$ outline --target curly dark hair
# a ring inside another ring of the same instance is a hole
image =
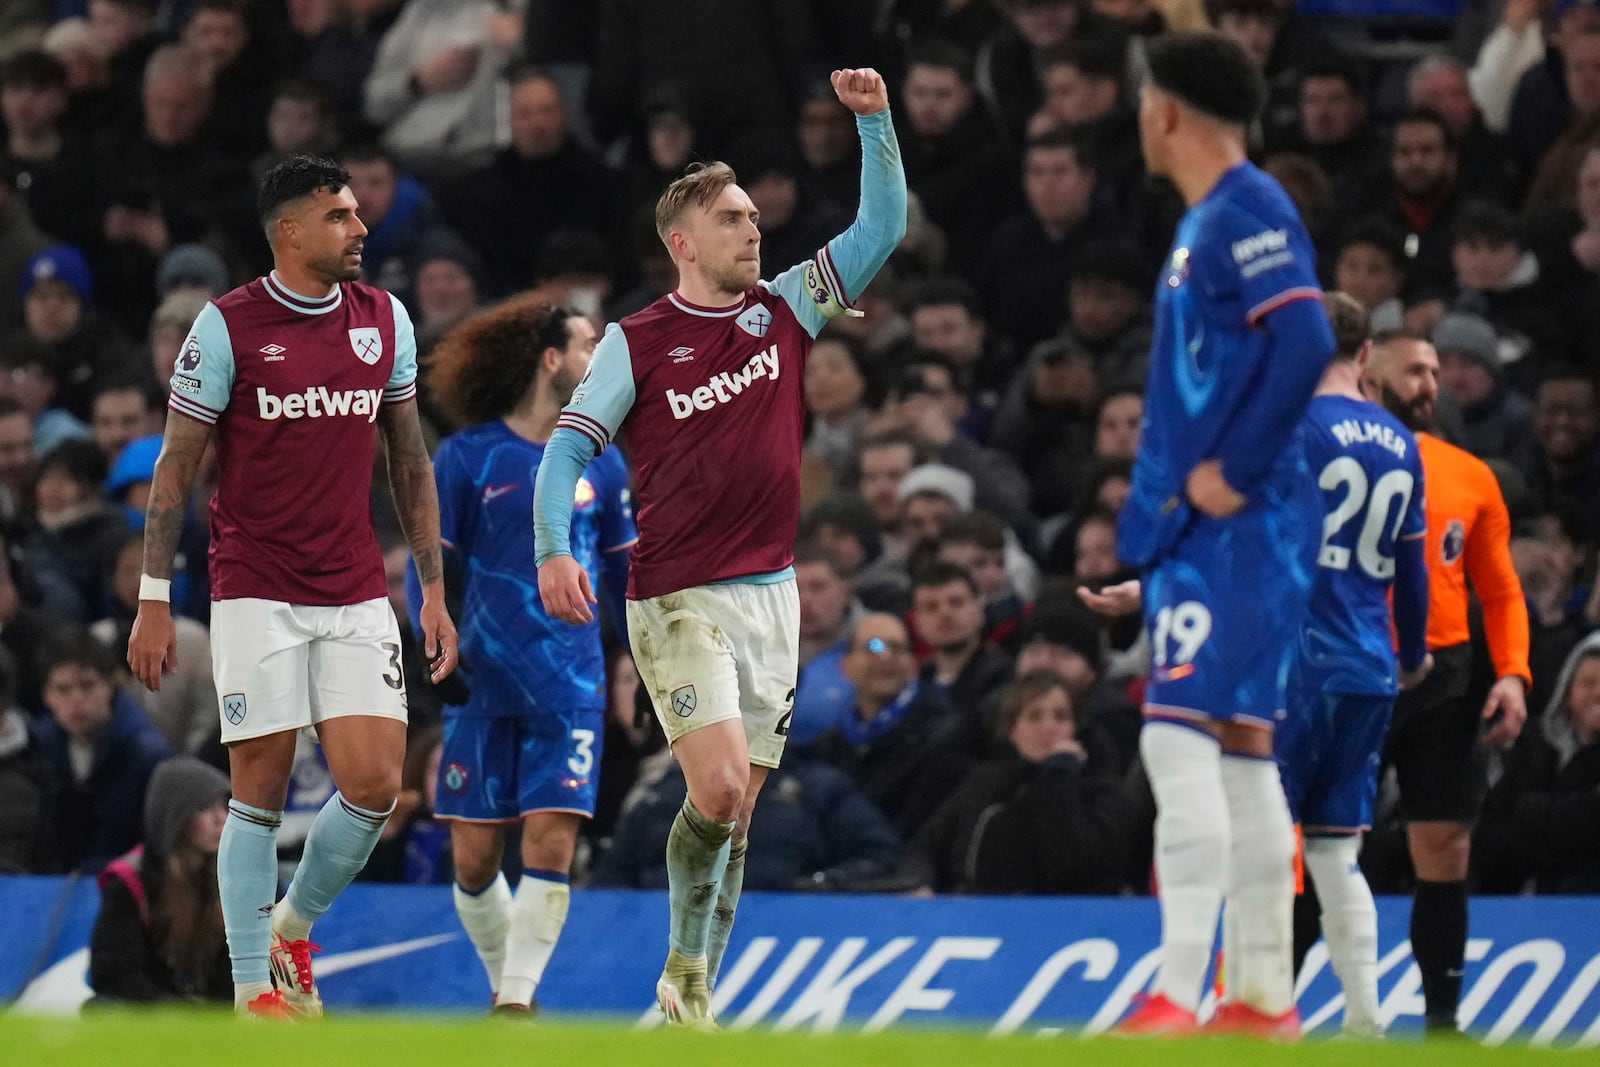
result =
[[[427,361],[426,386],[440,407],[460,426],[472,425],[498,419],[515,409],[538,376],[541,357],[546,348],[564,349],[573,336],[568,321],[578,313],[552,304],[535,291],[508,300],[465,319],[444,336]]]
[[[350,174],[334,161],[316,155],[300,154],[291,157],[273,166],[261,179],[257,195],[258,218],[270,237],[273,225],[284,205],[309,196],[321,188],[335,194],[350,182]]]

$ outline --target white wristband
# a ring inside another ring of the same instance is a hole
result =
[[[142,574],[139,589],[139,601],[157,601],[170,604],[170,588],[172,583],[170,579],[157,578]]]

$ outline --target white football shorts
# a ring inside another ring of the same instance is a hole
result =
[[[307,606],[254,598],[239,598],[213,602],[211,629],[214,675],[221,719],[221,740],[227,743],[313,726],[327,719],[352,715],[372,715],[407,721],[407,708],[398,625],[388,599],[381,598],[345,606]]]
[[[743,717],[751,764],[777,768],[788,736],[798,670],[799,605],[796,581],[790,579],[772,584],[731,583],[694,587],[654,598],[627,602],[627,623],[635,664],[670,744],[712,723]]]

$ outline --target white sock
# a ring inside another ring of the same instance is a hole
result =
[[[270,981],[235,982],[235,1010],[243,1013],[250,1001],[263,994],[271,992],[274,984]]]
[[[523,875],[514,898],[499,991],[499,1003],[530,1004],[558,940],[567,915],[570,898],[569,883],[527,872]],[[538,872],[543,875],[556,872]]]
[[[1197,1011],[1212,948],[1228,870],[1229,819],[1222,779],[1219,743],[1196,729],[1152,720],[1141,730],[1140,751],[1157,804],[1155,859],[1162,924],[1162,961],[1154,989],[1188,1011]]]
[[[1222,919],[1222,939],[1217,988],[1217,1000],[1219,1004],[1231,1004],[1237,1000],[1238,983],[1234,967],[1240,951],[1240,909],[1229,900],[1224,904]]]
[[[1378,1015],[1377,958],[1377,915],[1370,887],[1358,864],[1359,836],[1306,838],[1305,863],[1313,881],[1321,904],[1322,925],[1333,968],[1342,985],[1346,1001],[1343,1028],[1347,1036],[1376,1037],[1383,1031]]]
[[[456,911],[485,968],[492,992],[498,995],[509,929],[511,925],[512,895],[503,873],[497,872],[494,880],[477,893],[469,893],[458,882],[454,884],[453,893]]]
[[[298,913],[290,903],[287,895],[275,905],[273,912],[272,927],[274,932],[287,941],[308,940],[313,924]]]
[[[1238,911],[1238,945],[1226,962],[1230,1001],[1244,1004],[1272,1017],[1289,1011],[1294,1005],[1293,953],[1294,831],[1277,764],[1271,759],[1226,755],[1221,762],[1232,836],[1228,888],[1229,909]]]

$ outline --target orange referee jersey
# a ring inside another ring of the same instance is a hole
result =
[[[1525,597],[1510,554],[1510,519],[1496,478],[1486,464],[1469,453],[1426,433],[1417,433],[1425,480],[1427,526],[1426,557],[1431,585],[1427,643],[1430,650],[1468,643],[1468,579],[1483,608],[1487,640],[1497,676],[1516,675],[1531,681],[1529,665],[1529,623]]]

